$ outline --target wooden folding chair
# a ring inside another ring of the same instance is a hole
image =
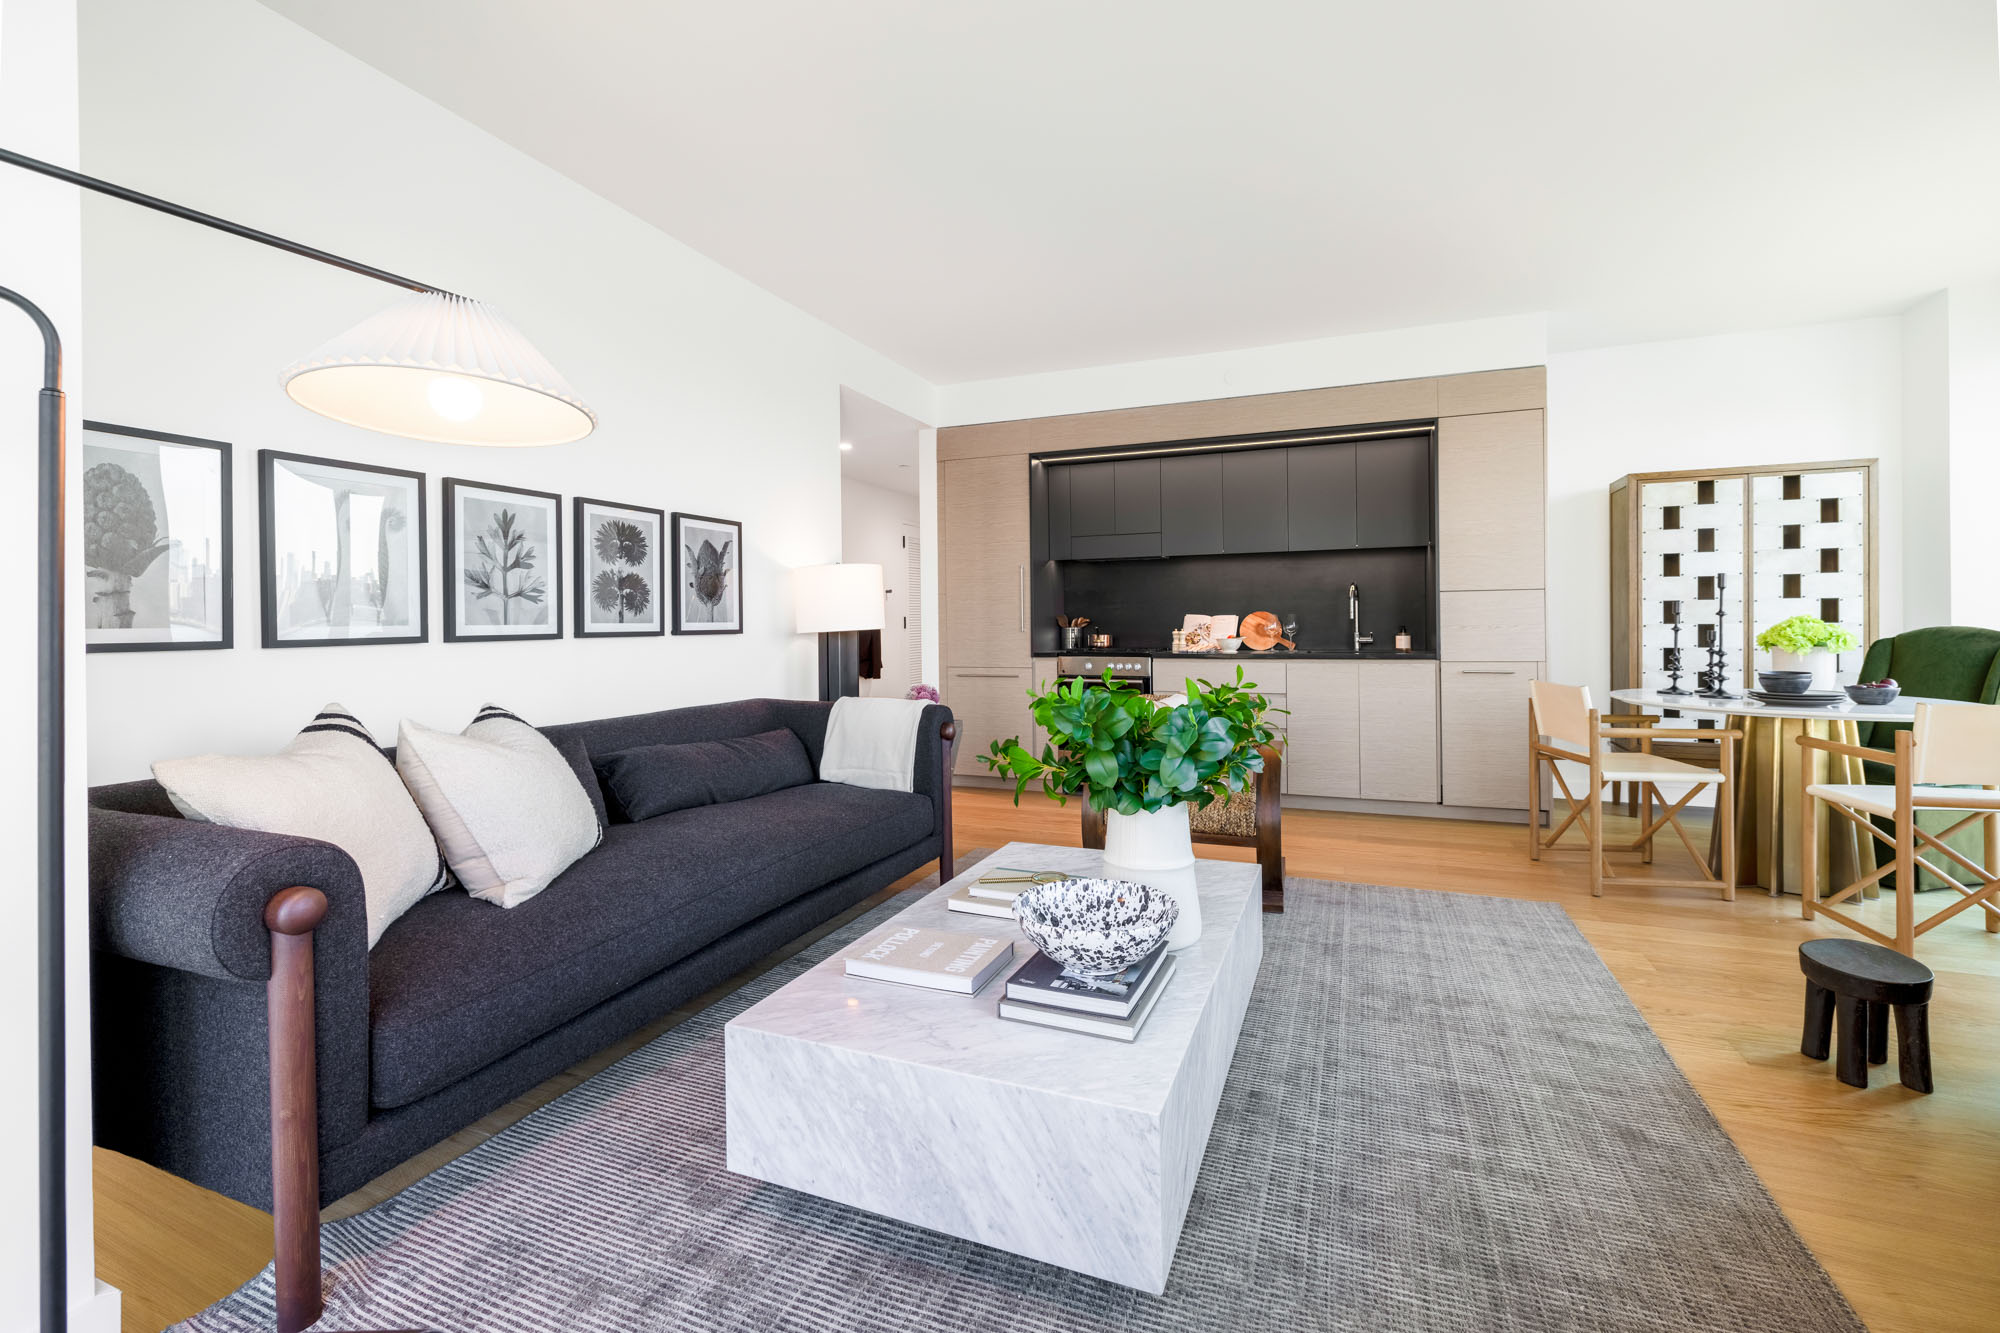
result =
[[[1634,841],[1608,849],[1641,852],[1643,863],[1653,862],[1655,836],[1671,826],[1696,865],[1699,879],[1644,878],[1649,887],[1717,887],[1725,900],[1733,900],[1737,878],[1734,798],[1735,742],[1743,736],[1739,729],[1661,728],[1651,716],[1619,716],[1616,726],[1604,724],[1586,688],[1533,680],[1529,705],[1529,839],[1531,860],[1553,847],[1572,824],[1582,823],[1590,847],[1592,896],[1602,896],[1605,879],[1621,879],[1605,862],[1604,789],[1610,783],[1631,783],[1643,806],[1643,826]],[[1721,875],[1711,872],[1707,856],[1696,848],[1678,817],[1697,792],[1709,786],[1718,787],[1715,818],[1720,821]],[[1660,739],[1709,741],[1721,745],[1722,763],[1716,770],[1652,754],[1652,744]],[[1569,805],[1568,816],[1545,835],[1541,832],[1541,765],[1547,764]],[[1564,761],[1587,766],[1587,786],[1582,795],[1572,791],[1559,766]],[[1661,784],[1688,784],[1688,791],[1670,803],[1659,790]],[[1619,750],[1606,742],[1628,739],[1638,742],[1639,750]]]
[[[1811,782],[1811,755],[1800,766],[1802,916],[1825,915],[1869,939],[1914,958],[1916,938],[1975,904],[1984,910],[1987,931],[2000,932],[2000,796],[2000,705],[1917,703],[1914,726],[1895,735],[1892,783],[1831,784]],[[1815,900],[1817,801],[1892,849],[1892,861],[1824,898]],[[1895,875],[1895,937],[1869,927],[1834,906],[1876,884],[1893,871]],[[1919,865],[1959,893],[1961,898],[1921,921],[1916,920],[1914,888]],[[1799,737],[1800,746],[1882,763],[1882,752],[1808,735]],[[1983,867],[1948,845],[1946,840],[1982,820],[1984,827]],[[1919,828],[1915,816],[1919,811],[1963,812],[1963,817],[1936,834]],[[1948,862],[1978,884],[1975,888],[1938,868]],[[1892,821],[1893,838],[1874,825],[1871,815]]]

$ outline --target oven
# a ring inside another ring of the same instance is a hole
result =
[[[1150,657],[1124,653],[1109,652],[1083,655],[1058,656],[1056,678],[1058,684],[1076,680],[1100,684],[1108,668],[1114,680],[1146,693],[1152,692],[1152,662]]]

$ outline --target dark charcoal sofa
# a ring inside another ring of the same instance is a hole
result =
[[[96,1142],[258,1207],[285,1206],[287,1153],[299,1153],[283,1098],[297,1073],[284,1070],[280,983],[272,984],[275,936],[265,916],[311,909],[272,901],[298,885],[324,895],[324,915],[311,932],[311,1049],[316,1077],[317,1179],[306,1205],[316,1210],[933,859],[950,860],[950,712],[933,704],[920,727],[912,794],[819,782],[624,823],[614,803],[603,841],[530,901],[504,910],[454,889],[422,899],[368,950],[360,879],[353,860],[330,844],[182,820],[152,780],[93,788],[90,815]],[[763,699],[543,728],[575,761],[635,746],[714,740],[789,728],[819,766],[831,704]],[[272,1105],[284,1129],[273,1153]]]

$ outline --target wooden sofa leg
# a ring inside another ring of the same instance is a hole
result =
[[[940,729],[941,744],[941,770],[939,776],[940,839],[939,876],[941,884],[948,882],[955,873],[955,854],[953,832],[952,791],[956,742],[959,732],[958,724],[954,720],[943,723]]]
[[[323,1310],[319,1215],[313,934],[328,909],[325,897],[318,889],[296,885],[281,891],[268,901],[263,918],[272,938],[272,966],[267,988],[269,1036],[274,1254],[278,1333],[298,1333],[319,1320]]]

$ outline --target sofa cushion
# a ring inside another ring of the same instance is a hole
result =
[[[613,752],[596,760],[597,767],[625,819],[644,820],[680,810],[745,799],[815,781],[813,764],[798,736],[782,728],[757,734],[680,744],[645,745]]]
[[[609,828],[602,844],[555,879],[547,891],[508,912],[497,912],[455,890],[425,899],[395,924],[370,956],[372,1102],[382,1108],[404,1105],[450,1084],[766,913],[933,835],[934,809],[925,796],[814,782],[740,801],[698,807]]]

